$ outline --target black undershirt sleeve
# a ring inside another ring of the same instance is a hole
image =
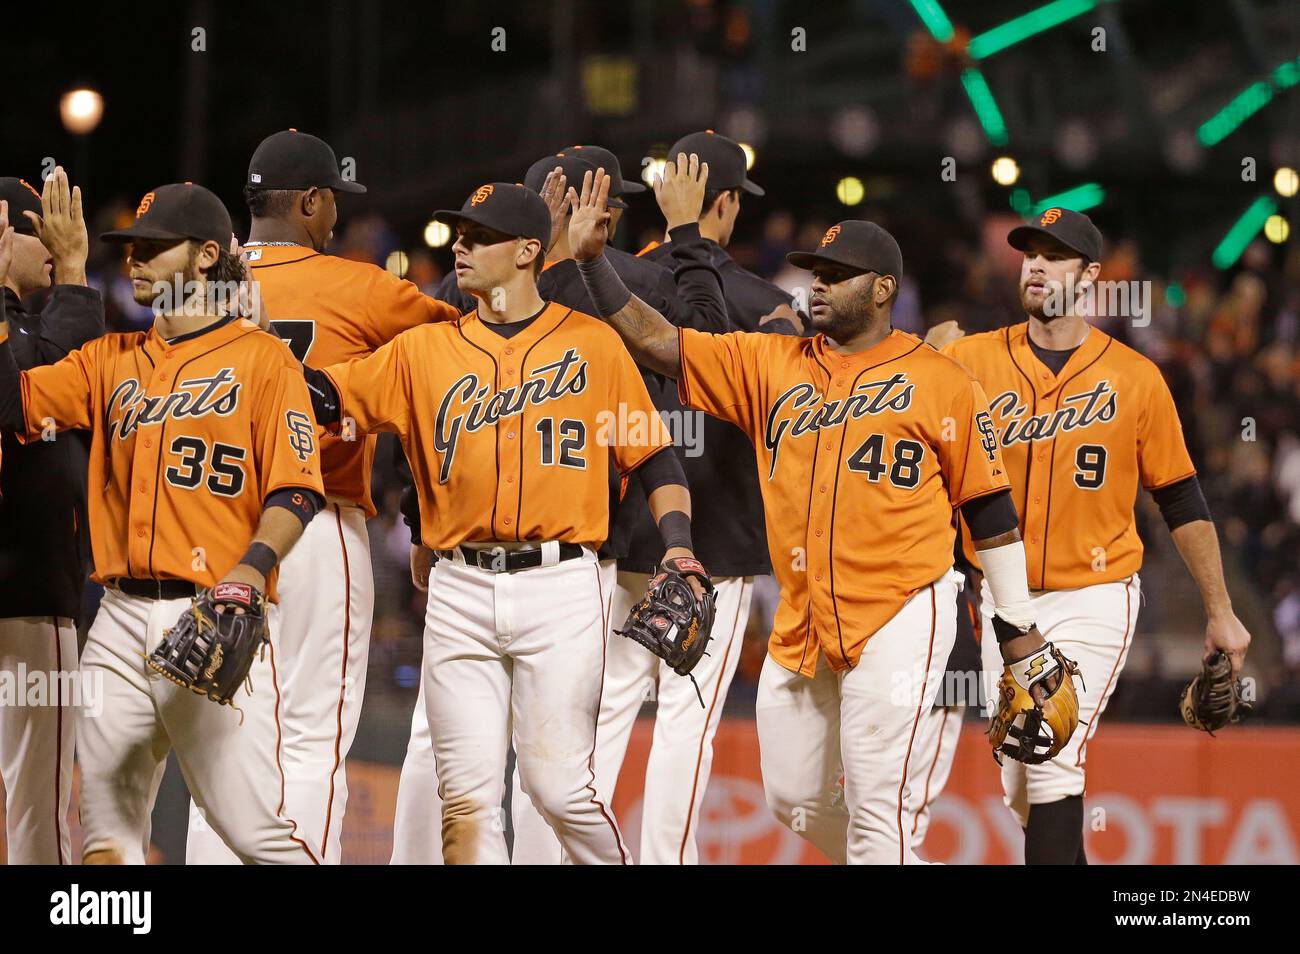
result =
[[[1211,520],[1211,515],[1201,487],[1198,478],[1194,475],[1181,481],[1151,491],[1152,496],[1157,504],[1170,531],[1188,523],[1198,520]]]
[[[317,423],[323,427],[339,422],[341,416],[339,395],[328,375],[322,371],[303,365],[303,372],[308,388]]]
[[[688,487],[688,482],[680,460],[676,452],[670,447],[654,455],[636,468],[635,473],[640,481],[647,500],[655,490],[665,485],[676,484]]]
[[[264,510],[274,507],[280,507],[291,512],[306,526],[324,505],[324,498],[313,489],[298,487],[286,487],[275,490],[267,496],[264,502]]]
[[[960,509],[973,540],[981,540],[993,538],[1017,529],[1019,525],[1018,517],[1009,490],[1004,490],[999,492],[975,498],[961,505]]]

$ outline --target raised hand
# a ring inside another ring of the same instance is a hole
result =
[[[571,187],[568,191],[568,199],[572,212],[569,223],[569,235],[570,251],[577,261],[586,261],[596,259],[602,255],[609,236],[610,213],[607,206],[610,178],[601,167],[594,174],[589,171],[584,174],[581,195]]]
[[[88,235],[83,213],[80,187],[71,187],[65,170],[61,166],[57,166],[45,180],[41,196],[42,212],[39,216],[32,212],[24,212],[31,222],[37,236],[53,256],[54,280],[59,284],[86,285],[85,267],[88,254]]]
[[[569,191],[567,189],[567,178],[558,164],[547,176],[541,188],[540,195],[546,204],[551,216],[551,232],[547,250],[553,247],[563,228],[570,203]]]
[[[654,192],[669,229],[698,221],[701,213],[708,175],[708,163],[701,163],[696,154],[679,153],[675,161],[666,162],[662,173],[656,175],[653,185]]]

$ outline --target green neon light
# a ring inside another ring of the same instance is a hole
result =
[[[1272,197],[1263,196],[1256,199],[1229,230],[1212,253],[1211,260],[1214,266],[1220,269],[1226,269],[1232,266],[1263,227],[1267,219],[1277,211],[1277,203]]]
[[[1086,183],[1047,197],[1034,203],[1030,210],[1030,215],[1037,215],[1049,208],[1058,207],[1081,212],[1101,204],[1105,200],[1106,190],[1098,183]]]
[[[946,13],[936,0],[910,0],[911,5],[919,18],[935,40],[941,43],[946,43],[952,40],[954,33],[953,26]]]
[[[1008,140],[1007,131],[1004,120],[985,78],[978,69],[970,68],[963,72],[961,78],[962,84],[989,141],[994,145],[1005,145]]]
[[[1197,138],[1201,145],[1208,148],[1217,144],[1229,135],[1248,119],[1270,102],[1273,97],[1273,87],[1268,81],[1257,81],[1238,94],[1223,108],[1199,127],[1197,133]]]
[[[1053,0],[1055,1],[1039,7],[976,36],[970,41],[968,52],[974,59],[981,59],[1006,49],[1029,38],[1094,9],[1097,5],[1097,0]]]

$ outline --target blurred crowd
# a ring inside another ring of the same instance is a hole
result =
[[[1158,362],[1171,386],[1205,493],[1226,544],[1225,564],[1234,593],[1257,602],[1248,624],[1256,631],[1255,670],[1278,672],[1260,691],[1260,717],[1300,721],[1300,250],[1293,245],[1282,259],[1262,238],[1248,248],[1233,271],[1218,271],[1205,264],[1182,267],[1158,277],[1145,268],[1136,243],[1109,234],[1102,279],[1149,282],[1149,307],[1143,315],[1098,315],[1096,325]],[[928,221],[891,222],[883,211],[880,220],[897,233],[904,251],[906,272],[894,313],[896,327],[919,334],[941,321],[955,319],[967,333],[989,330],[1021,320],[1017,291],[1018,254],[1004,246],[1010,216],[989,216],[982,228],[962,233]],[[370,526],[377,592],[372,648],[372,686],[414,692],[420,664],[423,597],[411,584],[408,569],[409,534],[398,512],[397,469],[400,449],[386,434],[377,456],[374,495],[381,512]],[[756,221],[729,248],[737,262],[797,294],[808,273],[788,269],[783,256],[792,249],[814,247],[830,223],[777,210]],[[378,215],[345,216],[333,253],[398,269],[428,293],[433,291],[449,261],[448,251],[403,245],[397,232]],[[1158,560],[1160,586],[1148,572],[1142,628],[1177,628],[1192,633],[1202,626],[1193,590],[1177,585],[1185,574],[1152,507],[1139,500],[1140,529],[1148,543],[1148,570]],[[1110,714],[1144,719],[1175,717],[1166,701],[1188,677],[1167,667],[1160,649],[1139,657]],[[91,281],[105,293],[110,331],[147,328],[150,314],[134,302],[115,250],[92,242]],[[759,598],[730,706],[742,712],[756,684],[772,607]],[[654,221],[634,222],[622,244],[634,251],[658,235]],[[133,214],[124,201],[102,209],[91,227],[92,235]]]

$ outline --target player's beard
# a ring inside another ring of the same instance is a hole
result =
[[[872,315],[871,305],[875,282],[879,279],[874,279],[866,287],[849,293],[828,307],[828,314],[820,319],[809,318],[813,328],[839,344],[850,340],[867,329],[871,323]]]

